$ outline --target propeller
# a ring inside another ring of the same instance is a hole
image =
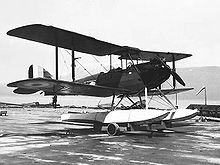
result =
[[[181,85],[185,86],[185,84],[181,77],[173,70],[168,66],[170,65],[168,65],[162,60],[158,57],[157,58],[161,63],[164,67],[170,70],[170,74],[174,77],[174,79],[178,81]]]

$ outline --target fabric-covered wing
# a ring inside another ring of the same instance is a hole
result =
[[[21,27],[11,30],[7,32],[8,35],[29,40],[46,44],[76,51],[95,55],[102,56],[113,54],[113,52],[119,51],[122,47],[117,45],[98,40],[94,38],[80,34],[73,32],[65,30],[51,26],[49,26],[38,24],[32,24],[34,25],[29,25]]]
[[[161,92],[165,95],[170,95],[179,93],[191,90],[195,89],[193,88],[180,88],[178,89],[162,89]],[[162,95],[161,94],[158,90],[151,90],[149,91],[148,92],[148,96]]]
[[[180,88],[178,89],[162,89],[161,91],[164,95],[168,95],[177,94],[183,92],[190,91],[188,90],[192,90],[195,88]],[[162,94],[157,90],[155,89],[150,89],[152,90],[149,90],[147,94],[149,95],[147,96],[158,96]],[[142,95],[140,96],[145,96],[145,93],[143,89],[141,93],[135,92],[134,91],[129,93],[129,96],[136,97],[138,97],[138,94]],[[117,97],[119,98],[123,97],[123,94],[122,94]]]
[[[133,60],[144,60],[148,61],[152,59],[154,59],[158,57],[164,61],[169,62],[180,60],[184,58],[186,58],[192,56],[191,54],[180,53],[164,52],[147,51],[140,50],[136,50],[136,53],[134,48],[133,52],[132,49],[133,48],[129,48],[130,51],[129,52],[132,59]],[[121,51],[119,59],[130,59],[130,57],[128,56],[126,51]]]
[[[130,54],[133,60],[148,60],[153,59],[158,57],[162,59],[167,62],[170,62],[174,60],[178,60],[192,56],[190,55],[192,54],[174,53],[164,52],[144,51],[137,48],[130,47],[126,46],[121,46],[110,43],[103,41],[87,36],[73,32],[58,28],[52,26],[48,26],[39,24],[33,24],[14,29],[7,32],[8,35],[33,41],[42,43],[67,49],[74,50],[79,52],[86,53],[99,56],[111,55],[118,55],[120,59],[130,59],[128,53]]]
[[[42,78],[32,78],[34,79],[29,79],[13,82],[8,84],[7,86],[10,87],[16,87],[18,88],[14,90],[15,93],[22,94],[29,94],[34,93],[40,91],[44,91],[46,96],[47,95],[83,95],[90,96],[103,97],[107,97],[113,95],[113,93],[117,95],[125,93],[129,93],[129,91],[125,89],[115,88],[106,87],[102,86],[90,85],[73,82],[58,80]]]

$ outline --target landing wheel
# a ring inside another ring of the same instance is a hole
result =
[[[114,136],[118,134],[119,134],[120,130],[119,125],[115,123],[110,123],[107,127],[107,131],[108,135],[113,136]]]

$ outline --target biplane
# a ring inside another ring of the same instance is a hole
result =
[[[55,78],[52,78],[51,74],[43,68],[35,70],[32,65],[29,69],[28,79],[18,81],[10,83],[6,86],[11,87],[16,87],[13,93],[22,94],[32,94],[42,90],[45,95],[49,95],[54,96],[54,101],[58,95],[80,95],[102,97],[112,97],[111,109],[104,112],[97,112],[81,114],[73,113],[65,114],[61,116],[61,120],[67,122],[74,122],[93,123],[95,130],[100,130],[103,125],[107,125],[107,131],[109,135],[115,135],[120,129],[120,125],[128,125],[134,128],[138,125],[155,123],[163,121],[169,122],[179,120],[183,120],[194,117],[198,112],[194,110],[178,109],[174,106],[172,111],[151,109],[146,104],[146,108],[138,109],[118,110],[117,107],[125,97],[127,98],[132,102],[131,96],[135,96],[140,98],[141,103],[143,94],[147,99],[147,96],[162,95],[175,94],[181,92],[190,90],[193,88],[176,88],[176,81],[185,87],[185,84],[181,77],[176,73],[175,62],[177,61],[191,56],[191,54],[148,51],[141,50],[137,48],[117,45],[103,41],[87,36],[55,27],[38,24],[33,24],[13,29],[7,32],[8,35],[33,41],[53,46],[55,47]],[[79,52],[89,54],[96,56],[110,56],[110,70],[105,73],[103,72],[80,79],[76,80],[75,77],[75,62],[77,59],[75,56],[75,52]],[[72,51],[72,81],[58,80],[58,66],[58,48],[63,48]],[[173,89],[161,89],[161,84],[168,80],[171,75],[173,78]],[[121,67],[113,69],[111,57],[113,56],[118,56],[118,59],[121,60]],[[115,105],[115,98],[117,95],[121,100]],[[123,68],[123,61],[127,62],[125,68]],[[167,63],[172,62],[172,69]],[[127,65],[129,60],[132,65]]]

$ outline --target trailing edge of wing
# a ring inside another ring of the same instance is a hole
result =
[[[127,93],[131,92],[125,89],[118,88],[114,88],[102,86],[90,85],[73,82],[58,80],[42,78],[32,78],[34,79],[30,79],[22,80],[10,83],[6,86],[11,87],[16,87],[18,88],[14,90],[15,93],[22,94],[29,94],[34,93],[40,91],[44,91],[46,96],[47,95],[82,95],[91,96],[102,97],[106,97],[110,96],[114,94],[118,95],[119,94]]]
[[[56,46],[67,49],[74,50],[79,52],[86,53],[99,56],[111,55],[111,54],[120,56],[119,59],[130,59],[128,52],[133,60],[148,60],[156,58],[160,58],[167,62],[170,62],[174,60],[178,60],[192,56],[190,54],[178,53],[160,52],[148,51],[139,50],[141,49],[125,46],[121,46],[103,41],[87,36],[55,27],[38,24],[34,24],[30,25],[24,26],[16,28],[7,32],[8,35],[33,41],[54,46]]]

